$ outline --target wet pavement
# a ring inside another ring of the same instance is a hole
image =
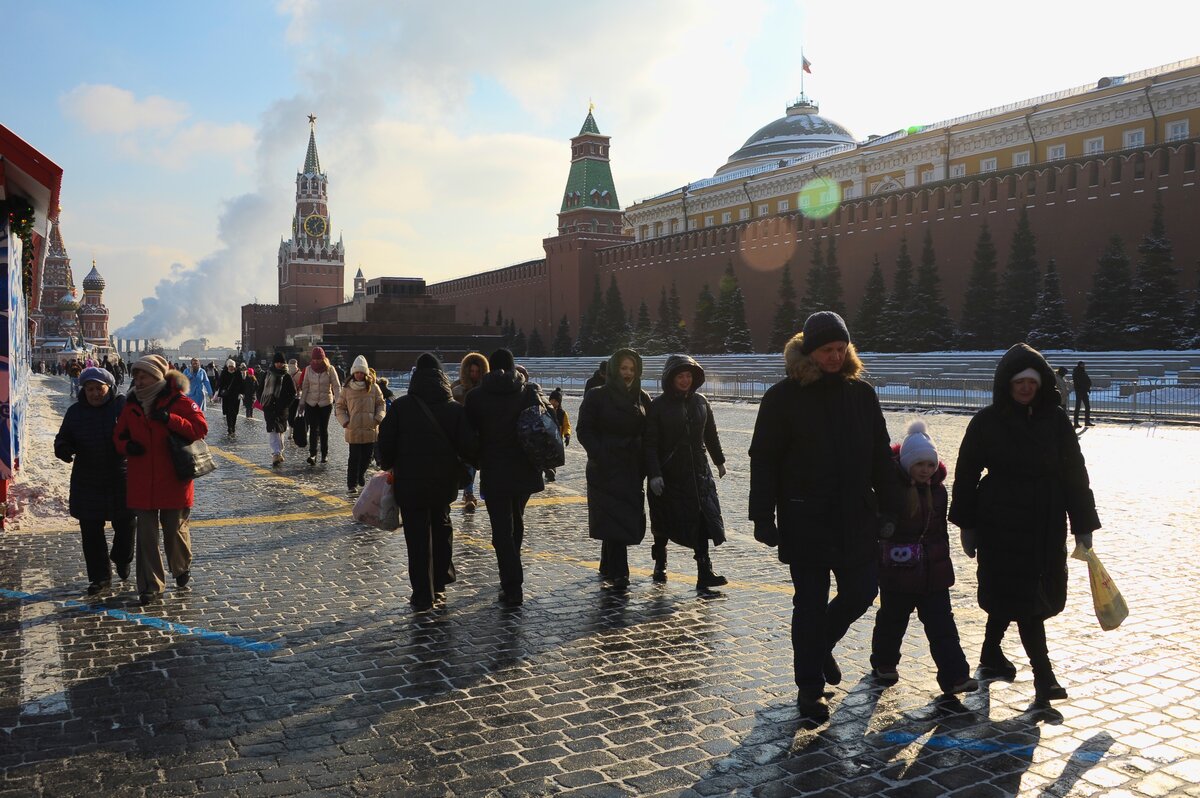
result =
[[[404,535],[361,526],[350,518],[344,483],[346,447],[335,428],[329,464],[310,468],[289,441],[285,466],[273,470],[261,420],[239,422],[237,436],[228,439],[217,407],[208,411],[220,469],[198,481],[192,535],[195,557],[189,590],[168,589],[163,604],[140,608],[131,582],[88,598],[77,529],[67,518],[56,532],[0,535],[0,795],[703,795],[820,796],[1200,795],[1200,543],[1196,542],[1200,429],[1096,426],[1082,436],[1105,529],[1096,534],[1096,549],[1123,591],[1133,614],[1119,631],[1102,632],[1092,612],[1085,566],[1072,560],[1068,609],[1049,623],[1051,655],[1071,698],[1049,711],[1032,708],[1033,682],[1014,630],[1004,648],[1021,668],[1015,684],[993,681],[958,702],[939,698],[932,663],[918,621],[910,624],[897,686],[880,690],[866,678],[873,611],[855,624],[837,652],[846,679],[833,690],[831,721],[813,728],[795,711],[789,638],[790,584],[774,553],[754,543],[745,514],[753,404],[715,403],[714,409],[731,470],[719,485],[730,541],[713,552],[714,565],[731,583],[714,597],[696,595],[693,562],[675,546],[667,585],[652,584],[648,543],[632,552],[633,587],[626,597],[601,592],[595,568],[599,545],[587,539],[582,450],[574,443],[558,479],[527,510],[525,606],[514,610],[497,606],[498,583],[486,515],[452,510],[458,573],[445,605],[417,615],[409,607]],[[975,661],[983,633],[972,565],[956,548],[955,610],[968,659]],[[929,418],[934,438],[950,466],[967,418],[940,414]],[[908,416],[888,414],[891,435],[901,437]],[[573,419],[579,398],[567,398]]]

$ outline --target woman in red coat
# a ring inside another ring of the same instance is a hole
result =
[[[178,588],[184,588],[190,579],[191,549],[187,523],[194,497],[192,481],[176,477],[167,439],[173,432],[190,442],[206,437],[208,429],[204,413],[188,396],[189,382],[183,374],[170,368],[166,360],[158,355],[147,355],[132,366],[133,397],[126,404],[114,431],[114,441],[118,452],[128,458],[127,506],[135,512],[137,524],[136,574],[140,603],[145,605],[161,597],[165,582],[165,575],[158,542],[160,525],[169,567]]]

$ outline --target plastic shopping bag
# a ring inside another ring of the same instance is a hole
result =
[[[400,527],[399,513],[392,489],[390,471],[376,473],[368,482],[354,506],[353,517],[363,523],[387,531],[392,531]]]
[[[1077,544],[1072,557],[1087,563],[1095,613],[1103,630],[1108,631],[1116,629],[1128,617],[1129,611],[1125,600],[1092,548],[1086,549]]]

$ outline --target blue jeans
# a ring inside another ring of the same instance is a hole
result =
[[[791,563],[790,569],[794,590],[791,634],[792,638],[795,680],[800,691],[810,697],[820,696],[825,686],[823,666],[826,658],[844,635],[851,624],[869,609],[878,591],[877,565],[873,559],[865,563],[835,568],[820,565]],[[837,595],[829,601],[831,569],[837,584]]]
[[[475,481],[477,473],[477,469],[471,466],[467,466],[469,481],[463,490],[463,496],[464,500],[475,495]]]

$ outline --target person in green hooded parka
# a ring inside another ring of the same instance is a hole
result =
[[[716,486],[707,460],[710,455],[722,478],[726,473],[724,457],[711,409],[705,397],[696,392],[704,382],[704,370],[688,355],[670,355],[664,366],[661,380],[662,394],[654,399],[648,412],[644,446],[650,492],[648,497],[653,535],[654,581],[665,582],[668,539],[692,549],[697,565],[697,590],[705,590],[727,584],[725,577],[713,573],[709,552],[709,541],[718,546],[726,540]]]
[[[638,544],[644,539],[646,528],[644,489],[645,477],[643,439],[650,400],[640,384],[643,369],[641,357],[632,349],[618,349],[609,360],[605,385],[590,389],[585,395],[579,411],[576,433],[588,456],[586,472],[590,537],[602,541],[600,568],[605,589],[623,591],[629,586],[628,546]]]

